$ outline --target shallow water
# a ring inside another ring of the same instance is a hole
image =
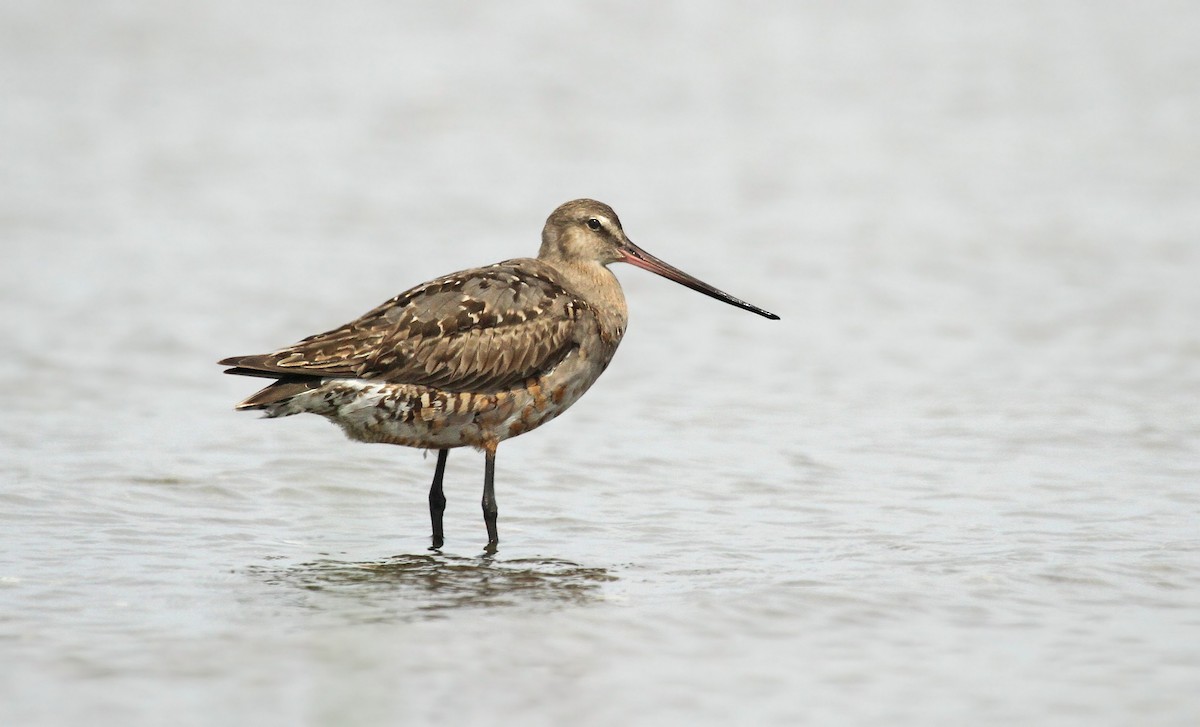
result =
[[[7,392],[0,430],[0,724],[922,724],[1194,724],[1200,712],[1200,204],[1200,52],[1193,41],[1200,14],[1190,3],[1010,3],[994,8],[945,2],[566,7],[292,3],[112,4],[8,4],[0,12],[0,247]],[[255,382],[221,376],[215,359],[279,346],[345,321],[410,285],[453,270],[535,252],[541,221],[558,202],[587,194],[613,204],[634,241],[681,268],[783,316],[770,323],[627,267],[618,270],[631,305],[631,328],[608,373],[563,419],[501,446],[498,462],[501,552],[486,558],[479,504],[483,457],[455,450],[447,472],[447,548],[431,554],[425,498],[434,460],[414,450],[351,443],[317,417],[262,421],[230,410]]]

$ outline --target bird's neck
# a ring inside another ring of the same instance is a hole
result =
[[[556,266],[566,285],[578,296],[587,302],[596,310],[603,328],[616,333],[618,339],[625,329],[627,322],[627,308],[622,289],[616,277],[607,267],[595,262],[583,262],[565,261]]]

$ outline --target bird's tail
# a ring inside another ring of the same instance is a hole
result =
[[[295,412],[285,412],[283,405],[287,404],[291,399],[298,395],[317,388],[321,385],[321,380],[314,377],[285,377],[276,381],[237,404],[234,409],[241,410],[266,410],[268,416],[279,416]]]

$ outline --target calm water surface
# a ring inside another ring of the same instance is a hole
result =
[[[491,9],[470,5],[169,3],[7,4],[0,12],[0,244],[6,393],[0,425],[0,723],[7,725],[680,724],[1195,724],[1200,717],[1200,184],[1200,13],[1193,3],[1008,3],[996,8],[940,3],[597,4],[587,9],[520,4]],[[613,204],[636,243],[702,278],[783,316],[773,324],[626,266],[618,269],[633,311],[630,331],[609,372],[566,417],[499,450],[500,553],[487,559],[479,507],[483,457],[455,450],[447,474],[447,549],[429,553],[425,496],[435,461],[416,450],[351,443],[317,417],[262,421],[230,410],[254,383],[220,375],[216,358],[270,349],[343,322],[413,284],[446,272],[535,252],[542,220],[557,203],[586,194]]]

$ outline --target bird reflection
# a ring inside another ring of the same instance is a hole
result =
[[[371,562],[351,562],[323,559],[281,569],[253,568],[269,584],[285,584],[308,592],[315,597],[323,595],[350,598],[367,611],[357,614],[361,620],[380,620],[436,618],[458,609],[531,606],[577,605],[601,599],[602,584],[617,580],[603,568],[586,567],[561,559],[531,558],[500,560],[489,556],[470,558],[438,554],[406,554]],[[307,598],[309,606],[318,606],[313,600]]]

